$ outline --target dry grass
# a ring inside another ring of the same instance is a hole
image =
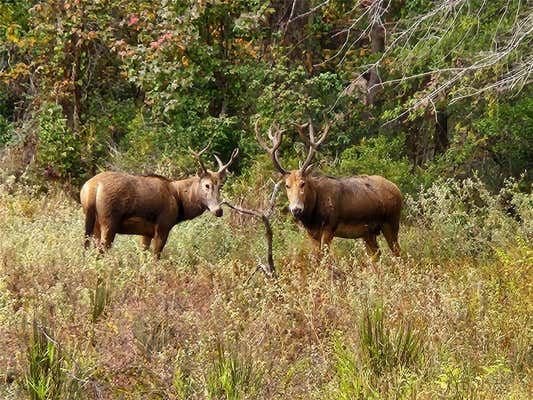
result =
[[[54,370],[51,383],[62,389],[58,398],[133,399],[387,399],[414,398],[529,399],[532,393],[533,350],[532,198],[516,196],[516,208],[522,217],[521,223],[503,214],[492,197],[469,182],[449,182],[424,193],[418,201],[411,200],[400,239],[407,257],[402,260],[390,259],[388,249],[379,265],[370,265],[359,242],[335,241],[333,253],[319,262],[311,257],[303,232],[282,217],[276,222],[275,255],[280,277],[274,282],[257,273],[245,284],[256,265],[256,254],[264,249],[261,227],[250,223],[239,227],[233,218],[216,219],[209,215],[176,227],[159,263],[141,251],[136,238],[121,236],[110,253],[103,257],[82,253],[82,214],[79,206],[61,195],[33,196],[25,192],[10,194],[0,190],[0,397],[8,399],[30,398],[27,382],[32,347],[40,327],[53,334],[54,347],[61,350],[61,371]]]

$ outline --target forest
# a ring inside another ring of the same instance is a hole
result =
[[[529,399],[533,390],[533,85],[533,3],[519,0],[106,0],[2,0],[0,10],[0,399]],[[143,250],[136,236],[118,235],[112,248],[103,255],[95,248],[84,251],[84,214],[79,200],[82,184],[102,171],[119,171],[139,175],[154,174],[177,180],[198,174],[198,160],[192,153],[209,145],[203,159],[208,169],[216,170],[216,155],[225,162],[239,149],[220,194],[224,214],[220,219],[209,213],[174,226],[160,260]],[[314,155],[313,174],[337,177],[378,174],[396,184],[403,196],[399,238],[401,257],[395,257],[380,235],[381,260],[369,258],[362,240],[334,239],[329,250],[317,256],[313,244],[288,211],[286,190],[278,183],[280,175],[257,135],[284,130],[278,161],[288,169],[298,169],[310,150],[300,132],[305,123],[329,135]],[[275,265],[275,275],[265,267],[267,260]]]

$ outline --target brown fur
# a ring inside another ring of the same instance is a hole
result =
[[[400,216],[402,205],[402,196],[396,185],[381,176],[371,176],[363,175],[340,179],[328,177],[316,177],[310,176],[299,170],[295,170],[285,173],[285,179],[286,189],[290,204],[289,208],[295,217],[304,227],[310,236],[320,248],[329,245],[333,237],[354,238],[364,238],[368,253],[374,258],[379,258],[379,249],[376,238],[379,233],[383,233],[388,244],[395,256],[400,256],[400,248],[398,242],[398,236]]]
[[[219,192],[226,171],[213,172],[206,170],[201,175],[183,180],[172,181],[158,175],[138,176],[115,172],[103,172],[88,180],[81,189],[80,198],[86,218],[85,223],[86,248],[89,244],[91,234],[104,251],[110,247],[117,233],[141,235],[143,246],[148,249],[153,238],[154,244],[154,253],[158,258],[166,242],[171,228],[179,222],[197,217],[208,209],[217,216],[222,216],[219,198]]]

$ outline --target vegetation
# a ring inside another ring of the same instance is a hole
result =
[[[265,250],[263,226],[257,218],[228,213],[221,219],[208,215],[175,227],[161,261],[142,251],[137,238],[121,235],[108,255],[100,258],[96,251],[83,254],[82,215],[81,208],[61,191],[48,195],[29,193],[23,188],[10,194],[4,186],[0,201],[0,228],[4,235],[0,244],[0,335],[3,341],[0,397],[14,400],[30,395],[29,382],[49,385],[56,398],[267,398],[336,399],[371,398],[495,398],[526,399],[530,397],[532,369],[532,261],[533,206],[531,196],[518,193],[515,185],[508,185],[517,214],[509,217],[478,180],[438,182],[415,198],[409,197],[400,239],[406,258],[394,259],[387,250],[379,264],[372,265],[360,242],[336,240],[331,255],[317,262],[303,233],[282,214],[272,220],[277,277],[274,281],[254,272],[258,258]],[[38,325],[27,323],[35,317]]]
[[[466,0],[270,0],[167,0],[157,4],[144,0],[14,0],[0,2],[0,364],[0,397],[8,399],[408,399],[527,399],[531,397],[533,368],[533,207],[531,165],[533,158],[532,42],[533,10],[531,2]],[[268,203],[276,173],[255,139],[253,126],[258,119],[265,130],[274,122],[288,130],[280,153],[285,166],[295,167],[305,153],[293,124],[311,120],[319,128],[332,121],[331,133],[318,156],[317,171],[328,175],[379,174],[395,182],[406,196],[400,235],[403,259],[393,259],[387,249],[378,265],[369,261],[360,242],[335,239],[331,253],[317,260],[304,233],[283,213],[284,197]],[[202,148],[208,143],[223,160],[238,146],[240,155],[222,197],[245,214],[228,209],[221,220],[209,215],[174,227],[161,261],[142,251],[136,238],[120,236],[108,255],[83,250],[83,217],[77,198],[81,183],[101,170],[113,169],[179,178],[195,173],[196,165],[187,148]],[[278,276],[268,278],[257,272],[271,250]]]
[[[304,123],[309,117],[318,125],[335,119],[334,132],[324,153],[324,169],[333,174],[372,173],[392,174],[405,190],[414,191],[422,184],[427,185],[437,177],[468,177],[474,169],[491,190],[500,188],[506,178],[524,176],[521,189],[529,191],[533,107],[530,84],[532,7],[528,2],[465,0],[425,1],[338,0],[208,1],[176,0],[162,2],[158,7],[145,0],[58,0],[43,2],[16,0],[0,4],[0,146],[5,146],[3,179],[10,177],[47,188],[49,179],[78,184],[101,169],[112,167],[131,171],[182,174],[193,171],[186,153],[189,146],[198,148],[211,139],[214,151],[225,157],[238,145],[242,149],[239,171],[244,172],[258,159],[258,147],[253,138],[253,124],[258,117],[265,123],[276,121],[297,135],[290,123]],[[298,146],[290,155],[292,162],[299,153]]]

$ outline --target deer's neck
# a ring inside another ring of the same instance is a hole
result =
[[[304,203],[304,210],[302,215],[300,219],[305,226],[312,224],[313,217],[316,211],[317,197],[316,183],[313,178],[308,178],[306,185],[308,186],[306,191]]]
[[[201,215],[207,208],[203,203],[203,199],[200,195],[200,177],[191,177],[186,179],[172,182],[172,185],[174,189],[174,193],[179,209],[178,221],[189,220]]]

